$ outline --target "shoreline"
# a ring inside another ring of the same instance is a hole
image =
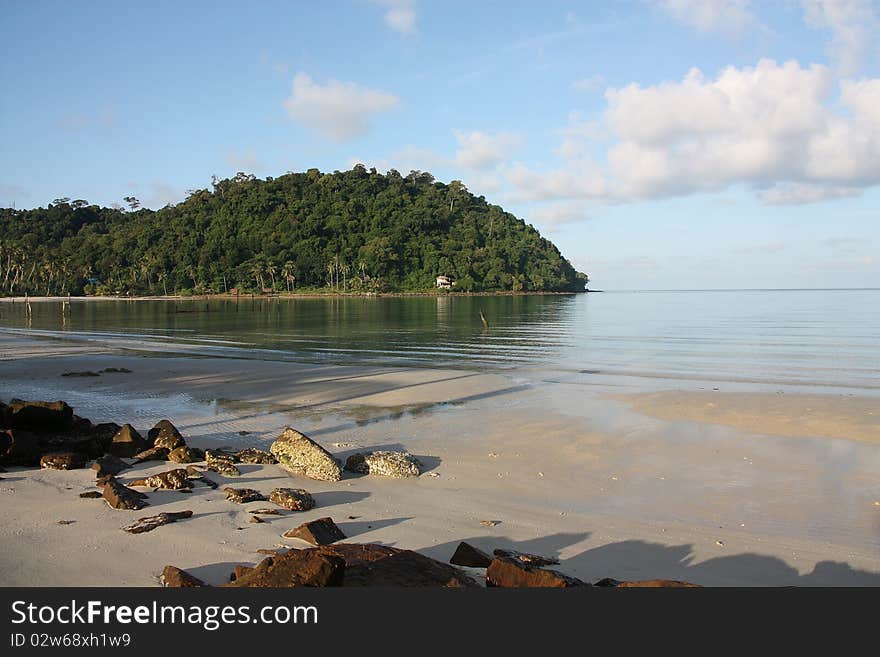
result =
[[[273,466],[246,467],[243,476],[220,484],[265,489],[286,485],[309,489],[319,504],[314,510],[255,525],[247,524],[247,512],[215,492],[183,496],[161,491],[151,495],[158,511],[194,510],[194,518],[140,536],[128,536],[119,528],[150,512],[122,512],[77,497],[79,491],[94,489],[92,470],[55,471],[9,468],[0,482],[4,503],[0,508],[0,534],[7,560],[19,569],[4,569],[0,585],[155,585],[163,565],[174,564],[213,584],[225,582],[234,563],[253,565],[261,558],[256,549],[300,546],[280,535],[302,522],[330,515],[353,542],[376,542],[415,550],[446,563],[460,540],[485,550],[502,547],[560,558],[559,571],[585,580],[666,578],[708,585],[880,585],[880,542],[876,533],[880,488],[875,476],[880,459],[875,443],[828,437],[793,437],[704,422],[639,414],[627,401],[606,398],[608,387],[545,384],[518,378],[517,373],[315,364],[142,354],[129,350],[87,348],[53,354],[46,339],[2,336],[0,350],[0,398],[66,399],[79,415],[100,421],[130,422],[143,433],[159,419],[170,418],[194,447],[267,447],[286,424],[301,430],[341,459],[358,449],[405,449],[427,464],[427,473],[410,481],[349,475],[335,484],[294,476]],[[132,370],[93,377],[61,377],[64,372],[111,367]],[[167,470],[169,463],[146,462],[127,474],[141,476]],[[498,520],[498,526],[482,527],[481,520]],[[63,544],[65,561],[54,557]]]
[[[302,293],[248,294],[217,294],[184,296],[172,295],[133,296],[129,297],[116,295],[100,296],[12,296],[0,296],[0,302],[17,303],[32,302],[105,301],[168,301],[247,300],[314,298],[387,298],[416,297],[480,297],[503,296],[562,296],[603,292],[599,290],[567,291],[502,291],[480,292],[434,292],[430,291],[416,292],[376,292],[366,293],[344,292],[328,292],[324,293],[312,292]]]

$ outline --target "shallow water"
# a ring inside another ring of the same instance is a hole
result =
[[[0,329],[21,330],[134,348],[238,357],[332,363],[453,367],[482,370],[519,368],[561,371],[573,380],[598,375],[621,375],[650,378],[821,386],[880,391],[880,290],[752,290],[740,291],[611,292],[576,295],[457,297],[322,298],[159,301],[73,301],[67,314],[57,302],[32,303],[33,315],[29,323],[22,303],[0,305]],[[481,323],[480,310],[487,317],[488,329]]]

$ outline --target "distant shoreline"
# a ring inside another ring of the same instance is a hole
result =
[[[0,297],[0,302],[23,303],[27,300],[34,302],[86,301],[180,301],[226,299],[238,300],[245,299],[265,299],[344,298],[411,297],[470,297],[571,295],[584,294],[591,292],[602,292],[599,290],[586,290],[582,291],[503,291],[481,292],[393,292],[371,293],[337,292],[278,293],[272,294],[215,294],[182,296],[178,295],[122,296],[118,295],[66,296],[30,296]]]

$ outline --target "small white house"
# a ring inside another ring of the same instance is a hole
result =
[[[455,281],[451,277],[444,275],[438,275],[436,278],[436,287],[439,289],[451,289],[455,285]]]

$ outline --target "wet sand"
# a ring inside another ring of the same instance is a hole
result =
[[[419,456],[427,470],[419,479],[396,480],[348,475],[338,483],[318,482],[289,474],[278,466],[244,465],[241,479],[214,477],[220,484],[269,490],[284,485],[311,490],[319,504],[313,511],[269,518],[265,524],[250,524],[246,507],[226,501],[221,490],[198,489],[190,495],[162,491],[150,494],[150,506],[139,512],[113,511],[101,500],[79,499],[78,493],[94,489],[91,469],[66,472],[13,468],[0,475],[0,585],[155,585],[163,565],[175,564],[212,583],[225,582],[234,565],[258,562],[258,548],[305,546],[280,534],[304,521],[330,515],[353,542],[379,542],[415,550],[445,561],[462,539],[488,550],[502,546],[561,558],[561,571],[587,580],[669,578],[709,585],[880,585],[880,453],[872,398],[764,393],[714,393],[642,390],[637,386],[555,383],[538,372],[479,373],[457,370],[339,366],[177,355],[0,333],[0,398],[64,399],[92,421],[130,422],[144,434],[158,419],[171,418],[195,447],[267,447],[286,424],[304,431],[342,459],[361,448],[403,448]],[[192,509],[194,517],[139,536],[120,529],[142,515]],[[146,463],[122,474],[122,481],[170,468],[169,463]],[[131,373],[74,378],[61,373],[126,367]]]

